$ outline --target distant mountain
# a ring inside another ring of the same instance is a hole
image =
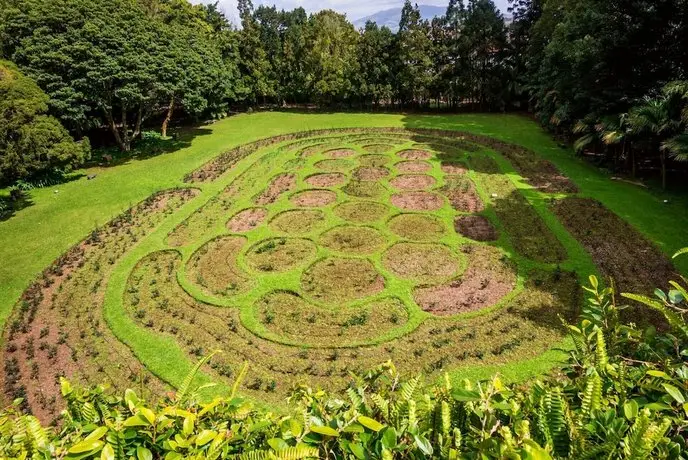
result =
[[[357,20],[353,21],[353,25],[358,29],[364,27],[367,21],[371,21],[375,22],[380,26],[387,26],[393,31],[397,31],[401,16],[401,7],[381,11]],[[435,17],[444,15],[446,11],[446,6],[419,5],[419,8],[422,18],[430,20]]]

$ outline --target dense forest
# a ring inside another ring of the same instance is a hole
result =
[[[169,124],[179,119],[204,120],[225,116],[230,110],[310,104],[323,108],[366,110],[425,110],[528,111],[557,136],[616,171],[660,177],[665,187],[670,172],[685,172],[679,161],[688,159],[688,0],[511,0],[509,25],[491,0],[450,0],[445,16],[423,21],[418,8],[406,0],[397,33],[371,22],[358,32],[344,15],[328,10],[308,15],[302,7],[289,11],[265,6],[254,8],[250,0],[237,0],[241,24],[231,24],[216,4],[192,5],[185,0],[1,0],[0,5],[0,55],[34,81],[46,95],[33,91],[37,106],[46,105],[44,121],[58,119],[75,139],[90,137],[94,145],[102,143],[102,132],[108,129],[110,141],[126,152],[145,130],[155,127],[166,137]],[[0,71],[2,96],[16,109],[4,109],[0,146],[0,181],[7,183],[77,163],[84,158],[83,145],[67,147],[62,138],[60,154],[40,154],[37,143],[21,141],[22,111],[15,108],[26,100],[12,85],[26,85],[24,77],[11,79],[16,69]],[[18,168],[13,158],[19,155],[44,161],[29,168]]]

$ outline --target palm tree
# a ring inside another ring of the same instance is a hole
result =
[[[665,93],[658,98],[654,99],[646,98],[643,104],[632,109],[630,113],[629,121],[633,134],[648,136],[653,147],[658,149],[661,168],[662,184],[662,188],[666,188],[666,175],[667,149],[663,147],[663,143],[668,139],[675,135],[680,129],[680,121],[672,116],[672,106],[673,98],[668,97]]]
[[[664,89],[664,93],[670,98],[674,100],[677,105],[682,106],[680,115],[682,132],[663,142],[661,148],[667,151],[671,157],[677,161],[688,161],[688,81],[679,81],[668,84]]]

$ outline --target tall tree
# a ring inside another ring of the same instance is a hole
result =
[[[368,21],[365,25],[360,38],[357,52],[360,72],[359,93],[363,101],[376,105],[382,100],[389,100],[392,96],[393,67],[394,35],[388,27],[379,27],[376,23]]]
[[[90,150],[88,139],[76,143],[57,119],[47,114],[49,97],[38,86],[34,81],[22,74],[16,66],[6,61],[0,61],[0,184],[5,185],[20,179],[28,179],[35,175],[55,170],[68,171],[81,164],[84,160],[89,158]]]
[[[128,0],[23,0],[15,2],[6,16],[6,37],[12,37],[6,45],[12,59],[28,72],[49,95],[51,107],[66,125],[78,133],[100,123],[100,114],[112,133],[116,143],[122,150],[129,150],[133,139],[140,134],[144,115],[156,101],[158,77],[163,52],[168,43],[159,23],[148,20],[141,4]]]
[[[308,16],[303,8],[297,8],[291,11],[282,11],[282,28],[281,35],[282,51],[281,49],[282,59],[279,75],[280,80],[279,85],[280,91],[284,98],[296,102],[306,102],[308,96],[306,72],[306,56],[308,52],[306,40],[306,30],[308,23]]]
[[[249,103],[254,103],[260,100],[264,101],[268,97],[274,96],[275,92],[270,80],[271,69],[266,52],[261,42],[260,29],[257,21],[254,16],[252,0],[238,0],[238,9],[242,28],[239,33],[238,66],[240,70],[246,91],[245,98]]]
[[[406,0],[402,9],[397,40],[397,74],[396,89],[398,97],[402,103],[409,103],[422,104],[427,98],[429,94],[429,87],[432,81],[432,62],[431,58],[432,44],[429,34],[429,26],[427,22],[422,20],[417,4],[412,6],[410,0]]]
[[[492,109],[503,109],[507,93],[506,89],[508,81],[507,77],[509,69],[506,59],[507,55],[507,37],[503,17],[492,0],[470,0],[467,9],[464,27],[464,33],[470,49],[469,57],[470,77],[473,100],[477,102],[481,110]]]
[[[351,23],[346,20],[345,16],[330,10],[325,10],[312,15],[309,21],[306,35],[308,53],[306,57],[307,73],[307,83],[312,95],[316,100],[326,104],[342,101],[354,94],[353,80],[357,72],[357,61],[356,57],[358,34]]]

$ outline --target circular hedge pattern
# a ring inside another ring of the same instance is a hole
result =
[[[93,381],[109,380],[114,386],[127,386],[144,374],[151,392],[163,393],[168,381],[179,381],[190,363],[214,350],[222,350],[204,370],[213,380],[230,384],[244,361],[252,364],[241,391],[275,403],[281,401],[293,384],[305,379],[329,389],[343,389],[351,372],[366,370],[391,358],[402,371],[438,373],[466,367],[501,365],[536,357],[563,339],[558,315],[574,312],[579,301],[576,276],[567,271],[568,253],[510,179],[501,173],[493,150],[437,132],[417,133],[391,129],[349,129],[281,137],[215,160],[189,176],[191,182],[214,182],[206,191],[173,190],[83,243],[73,258],[66,257],[59,289],[37,285],[37,314],[51,339],[70,345],[69,351],[58,346],[51,370]],[[163,368],[148,354],[160,348],[172,364]],[[182,215],[178,210],[200,192],[204,199],[194,200],[195,209]],[[117,364],[108,375],[101,371],[104,362]],[[55,381],[46,375],[40,374],[42,382]]]

